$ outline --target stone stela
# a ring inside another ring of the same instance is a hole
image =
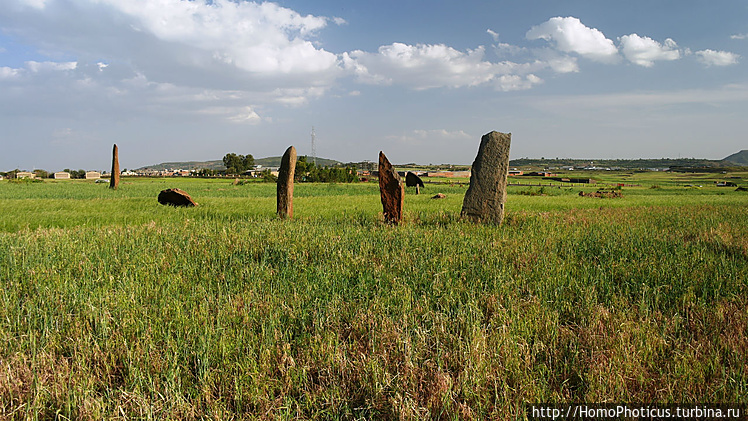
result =
[[[388,223],[397,225],[402,219],[402,214],[404,199],[404,189],[402,181],[400,177],[382,151],[379,152],[379,184],[381,201],[383,206],[384,220]]]
[[[416,194],[420,194],[420,188],[424,187],[424,183],[419,176],[412,172],[408,171],[406,174],[406,187],[415,187]]]
[[[297,153],[294,146],[290,146],[285,152],[282,157],[277,182],[277,213],[280,218],[285,219],[291,219],[293,215],[293,197],[295,169],[297,158]]]
[[[116,144],[114,144],[113,149],[112,165],[110,182],[109,189],[117,189],[119,185],[120,179],[120,175],[118,155],[118,148]]]
[[[492,131],[482,137],[477,156],[473,162],[469,187],[464,198],[461,216],[477,222],[485,222],[499,224],[503,221],[507,190],[507,179],[509,164],[509,154],[511,139],[511,133],[503,133]]]

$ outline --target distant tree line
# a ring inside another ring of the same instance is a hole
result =
[[[221,174],[221,171],[217,170],[204,168],[199,168],[201,169],[196,170],[194,174],[195,176],[200,177],[208,177],[215,176]]]
[[[355,166],[337,167],[319,167],[308,160],[307,156],[302,156],[297,159],[295,170],[295,181],[300,182],[336,182],[347,183],[359,181]],[[252,154],[242,155],[234,153],[228,153],[223,158],[223,163],[226,168],[225,175],[236,175],[241,174],[248,170],[254,169],[254,158]],[[264,181],[275,182],[277,179],[268,168],[261,172],[260,176]],[[221,173],[223,171],[207,169],[201,169],[195,174],[198,176],[213,176]]]
[[[302,156],[297,159],[295,170],[295,175],[294,180],[300,182],[340,182],[349,183],[359,181],[356,169],[352,167],[326,167],[322,168],[315,166],[314,162],[309,162],[306,156]]]
[[[81,169],[77,170],[72,170],[67,168],[62,171],[70,173],[70,177],[73,179],[85,179],[86,171]]]

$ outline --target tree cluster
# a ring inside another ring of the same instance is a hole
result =
[[[356,169],[352,167],[323,167],[325,168],[316,167],[313,162],[308,162],[307,156],[302,156],[297,159],[295,170],[295,181],[300,182],[343,182],[347,183],[359,181],[357,174]]]
[[[77,170],[73,170],[69,169],[65,168],[67,169],[62,170],[69,173],[71,178],[74,179],[84,179],[86,174],[86,171],[81,169]]]
[[[226,173],[229,174],[240,174],[248,170],[253,169],[255,164],[253,155],[249,154],[245,156],[246,155],[238,155],[234,153],[227,153],[223,158],[223,162],[225,167],[227,168]]]

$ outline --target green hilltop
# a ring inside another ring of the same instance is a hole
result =
[[[222,160],[216,160],[212,161],[182,161],[166,162],[150,165],[135,169],[138,170],[153,170],[158,171],[172,169],[182,169],[186,170],[199,169],[204,169],[221,170],[225,169]]]
[[[723,159],[730,163],[739,165],[744,166],[748,166],[748,150],[742,150]]]

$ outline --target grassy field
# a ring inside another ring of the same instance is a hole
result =
[[[119,191],[86,181],[0,182],[0,419],[514,419],[524,417],[527,402],[679,402],[748,403],[748,193],[714,186],[714,181],[729,176],[741,186],[748,174],[708,175],[697,174],[611,173],[597,179],[642,186],[622,189],[623,198],[603,199],[578,196],[601,187],[510,187],[505,223],[499,227],[471,224],[458,219],[465,186],[429,185],[417,196],[407,190],[404,224],[394,227],[383,224],[377,184],[296,184],[293,221],[275,218],[275,184],[254,183],[234,187],[229,180],[169,179],[124,179]],[[173,186],[188,191],[201,206],[190,209],[165,208],[155,201],[159,191]],[[429,199],[441,191],[447,199]]]

